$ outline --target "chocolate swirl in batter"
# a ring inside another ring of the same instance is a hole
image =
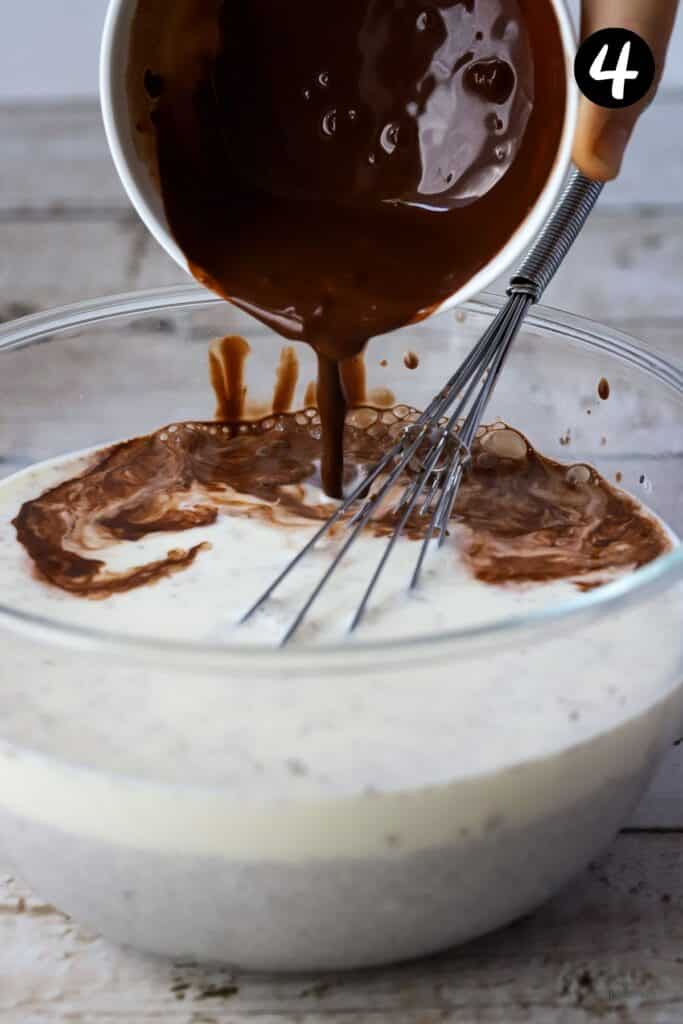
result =
[[[347,399],[338,364],[361,351],[368,338],[421,318],[469,280],[499,252],[530,211],[549,177],[561,137],[566,97],[564,61],[557,19],[547,0],[296,0],[138,0],[130,43],[129,98],[140,151],[158,181],[170,228],[197,279],[286,336],[313,344],[319,357],[318,401],[323,421],[323,485],[331,496],[341,494],[344,416]]]
[[[321,422],[317,409],[300,412],[274,415],[256,422],[176,424],[100,452],[86,471],[24,504],[14,522],[18,537],[43,579],[67,592],[87,598],[100,598],[148,584],[188,567],[210,545],[211,527],[220,515],[256,517],[281,529],[327,518],[330,505],[310,495],[320,494]],[[538,582],[569,578],[585,588],[601,584],[616,570],[638,568],[670,549],[665,530],[631,498],[613,488],[589,466],[565,466],[539,455],[520,433],[500,425],[481,429],[453,516],[463,560],[480,580],[494,584]],[[349,414],[345,434],[345,473],[349,482],[380,457],[417,413],[402,405],[391,411],[360,407]],[[172,548],[165,558],[118,573],[107,567],[106,554],[111,545],[156,534],[184,531],[198,527],[206,528],[205,541],[185,549]],[[394,527],[395,515],[389,506],[367,528],[382,536]],[[417,539],[424,535],[425,521],[415,516],[408,526],[407,537]]]

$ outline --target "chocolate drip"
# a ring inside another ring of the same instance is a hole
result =
[[[100,598],[148,584],[188,567],[210,544],[170,550],[166,557],[119,573],[109,570],[102,555],[114,543],[200,527],[210,529],[220,515],[256,517],[281,529],[327,518],[330,505],[310,498],[310,485],[320,488],[320,416],[314,408],[293,414],[274,415],[256,422],[176,424],[101,452],[86,471],[24,504],[14,522],[18,538],[45,581],[81,597]],[[482,582],[501,584],[573,579],[584,588],[597,586],[617,570],[639,568],[668,550],[671,544],[663,528],[630,497],[610,486],[594,469],[581,465],[568,467],[541,456],[520,433],[501,426],[482,429],[452,517],[464,562]],[[402,405],[389,412],[366,407],[350,412],[344,439],[347,481],[356,478],[382,454],[417,413]],[[395,528],[396,515],[388,505],[367,528],[383,536]],[[421,540],[428,526],[417,514],[408,523],[407,538]],[[338,488],[339,480],[327,480],[328,487]]]
[[[217,399],[216,418],[220,420],[240,420],[245,412],[246,388],[244,380],[246,363],[251,350],[246,340],[239,336],[227,336],[214,342],[209,351],[209,369],[210,381]]]
[[[298,381],[299,367],[298,360],[294,348],[287,346],[282,349],[276,377],[276,384],[273,396],[272,407],[273,412],[280,413],[289,411],[293,406]]]
[[[300,0],[293,4],[273,0],[139,0],[130,38],[129,92],[133,123],[141,125],[138,146],[159,182],[169,225],[196,278],[287,337],[307,341],[317,349],[323,374],[318,389],[325,436],[325,485],[336,495],[343,470],[331,462],[342,454],[343,390],[331,365],[360,352],[369,338],[421,318],[471,278],[502,248],[536,202],[553,166],[562,129],[565,104],[564,60],[555,15],[548,0],[447,0],[426,6],[413,0]]]
[[[347,405],[340,375],[340,363],[319,352],[318,361],[318,405],[323,426],[323,443],[321,467],[321,480],[325,492],[332,497],[340,499],[343,495],[344,431]]]

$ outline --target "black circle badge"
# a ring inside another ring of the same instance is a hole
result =
[[[575,78],[582,93],[595,104],[603,107],[616,109],[629,107],[643,99],[652,86],[656,71],[654,56],[649,46],[644,39],[635,33],[622,28],[606,28],[591,35],[580,45],[575,62]]]

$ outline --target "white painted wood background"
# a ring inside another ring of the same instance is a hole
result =
[[[652,789],[610,854],[549,904],[516,926],[433,960],[400,968],[342,976],[284,979],[247,977],[147,959],[116,949],[55,912],[0,869],[0,1021],[4,1024],[277,1024],[463,1024],[475,1021],[508,1024],[520,1022],[680,1024],[683,1019],[683,744],[672,749]],[[93,105],[42,108],[0,107],[0,320],[87,297],[183,281],[182,275],[156,247],[129,208],[111,167]],[[673,360],[683,362],[683,93],[665,94],[643,124],[619,184],[611,186],[549,296],[549,303],[622,326]]]
[[[0,0],[0,102],[19,99],[92,98],[97,94],[97,60],[100,35],[108,0]],[[683,87],[683,15],[678,21],[664,81],[666,88]],[[578,21],[579,0],[568,0],[569,5]]]

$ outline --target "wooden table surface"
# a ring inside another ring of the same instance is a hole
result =
[[[248,1024],[434,1024],[438,1022],[523,1022],[680,1024],[683,1020],[683,744],[672,748],[640,809],[609,854],[542,909],[515,926],[434,959],[402,967],[347,975],[284,978],[258,977],[153,960],[115,948],[42,903],[0,864],[0,1022],[15,1024]],[[183,275],[156,246],[129,207],[111,167],[95,107],[0,108],[0,321],[78,299],[183,281]],[[547,298],[549,304],[584,314],[632,332],[673,361],[683,362],[683,94],[663,95],[644,123],[618,184],[610,187]]]

